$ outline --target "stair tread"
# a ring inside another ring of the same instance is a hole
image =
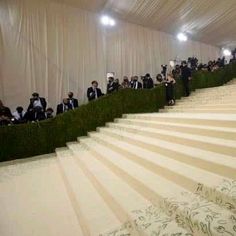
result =
[[[203,141],[208,143],[215,144],[223,146],[231,147],[236,148],[236,141],[231,140],[227,140],[218,138],[208,137],[200,135],[192,134],[188,134],[176,131],[167,130],[157,129],[159,128],[142,127],[130,124],[130,125],[123,124],[119,123],[110,123],[108,124],[112,126],[110,127],[114,127],[127,128],[131,128],[139,130],[140,132],[143,131],[154,132],[152,133],[162,134],[170,136],[170,135],[176,137],[188,139],[202,142],[202,139]]]
[[[137,145],[130,144],[120,140],[104,135],[99,134],[95,134],[91,137],[99,137],[104,139],[102,140],[107,140],[108,143],[115,144],[116,146],[121,148],[138,156],[144,160],[148,161],[154,164],[156,164],[168,169],[181,175],[183,175],[191,179],[192,179],[198,183],[201,182],[209,185],[215,187],[222,183],[224,179],[228,179],[226,178],[209,172],[189,165],[172,159],[163,155],[156,153],[140,147]]]
[[[119,226],[123,222],[120,222],[112,211],[107,204],[98,193],[92,184],[82,170],[76,166],[73,155],[70,150],[67,155],[63,153],[64,154],[57,153],[66,177],[71,187],[73,193],[71,193],[72,202],[75,202],[75,204],[82,216],[81,218],[85,219],[85,224],[84,222],[86,228],[86,232],[92,235],[97,235],[97,232],[103,232],[109,228],[112,229]]]
[[[193,128],[200,129],[208,130],[221,131],[232,133],[235,133],[236,136],[236,128],[220,127],[206,126],[194,124],[184,124],[171,122],[165,121],[156,121],[152,120],[148,121],[144,119],[117,119],[118,123],[120,122],[118,121],[126,121],[131,123],[142,122],[144,124],[153,124],[169,126],[173,126]]]
[[[119,131],[120,134],[124,134],[130,138],[135,139],[133,140],[141,141],[145,143],[154,145],[158,147],[168,148],[169,149],[182,153],[186,153],[190,156],[197,158],[203,159],[204,160],[208,160],[212,162],[216,162],[221,165],[224,166],[228,166],[236,169],[236,165],[235,158],[227,155],[215,153],[197,148],[186,146],[180,144],[176,144],[166,141],[164,141],[160,139],[147,138],[143,139],[143,137],[139,135],[135,135]],[[99,130],[105,130],[116,133],[117,134],[116,130],[114,129],[103,128]]]
[[[137,213],[134,212],[141,212],[140,209],[144,209],[148,208],[152,204],[148,200],[143,197],[120,178],[115,175],[109,168],[105,166],[98,160],[88,151],[81,157],[75,156],[76,158],[80,158],[84,162],[91,173],[93,174],[103,187],[103,191],[107,191],[112,197],[127,213],[131,222],[136,222],[137,229],[147,232],[151,230],[146,228],[142,227],[141,222],[137,222]],[[175,221],[168,217],[164,214],[160,212],[159,215],[160,220],[168,222],[168,228],[167,232],[172,233],[179,232],[177,231],[184,232],[188,233],[186,230],[182,229],[177,225]],[[156,228],[161,226],[161,222],[150,222],[149,220],[148,224],[152,223],[152,228]],[[77,152],[75,150],[75,155]],[[138,214],[140,218],[140,213]],[[151,226],[147,227],[150,228]]]
[[[181,212],[185,214],[186,209],[192,209],[196,208],[196,202],[201,206],[198,210],[198,214],[193,215],[194,220],[199,223],[209,215],[209,210],[218,212],[218,219],[215,219],[215,223],[218,222],[219,218],[226,219],[223,223],[224,227],[230,232],[233,232],[232,225],[232,220],[230,221],[233,215],[232,213],[211,202],[209,202],[185,190],[183,191],[183,187],[178,186],[172,182],[165,179],[147,170],[141,166],[139,166],[123,157],[123,156],[114,152],[103,145],[101,145],[94,141],[89,140],[84,140],[81,142],[93,150],[96,150],[97,155],[99,155],[101,159],[111,162],[116,166],[125,172],[140,183],[144,184],[147,188],[151,190],[159,196],[154,197],[154,195],[148,197],[154,201],[158,206],[160,201],[164,201],[162,209],[168,208],[165,210],[169,213],[171,208],[172,210],[171,216],[175,219],[177,212]],[[170,205],[179,201],[178,207],[178,211],[173,211],[173,209]],[[139,185],[139,191],[144,194],[148,189],[142,189]],[[212,232],[216,233],[217,231],[216,227],[211,226]],[[123,176],[127,182],[131,180],[126,176]],[[132,185],[136,185],[138,184],[133,182]],[[166,188],[168,185],[168,189]]]
[[[173,114],[165,113],[167,114],[159,113],[147,113],[143,114],[139,113],[141,114],[128,114],[124,115],[125,119],[126,117],[131,118],[137,118],[141,117],[144,118],[151,117],[156,118],[160,117],[161,118],[171,118],[182,119],[180,118],[189,119],[203,120],[207,120],[232,121],[236,121],[236,115],[234,114],[228,115],[230,114],[210,114],[210,116],[206,118],[206,114],[203,114],[199,113],[200,114],[195,113],[191,114],[192,113],[183,114],[185,113],[177,113]]]

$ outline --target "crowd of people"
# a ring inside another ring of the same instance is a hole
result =
[[[167,65],[161,65],[162,70],[161,73],[156,76],[156,80],[154,81],[148,72],[145,76],[132,76],[130,79],[126,76],[123,77],[123,81],[120,83],[119,79],[115,79],[114,77],[108,77],[107,88],[106,94],[110,94],[122,89],[127,89],[127,88],[136,90],[141,89],[151,89],[160,84],[164,84],[166,88],[166,98],[168,105],[172,106],[175,104],[174,87],[176,82],[182,82],[185,90],[185,96],[189,96],[190,94],[189,84],[192,76],[192,72],[197,70],[210,71],[214,71],[225,66],[225,58],[220,58],[215,61],[210,61],[206,64],[198,63],[198,58],[192,57],[187,60],[175,65],[169,69]],[[27,110],[25,112],[22,106],[18,106],[14,112],[12,113],[8,107],[4,106],[0,99],[0,125],[23,124],[23,123],[34,122],[52,118],[54,117],[54,112],[53,108],[47,106],[47,102],[45,98],[39,96],[37,92],[33,93]],[[63,99],[61,103],[57,105],[56,114],[57,115],[76,109],[79,107],[78,99],[74,98],[73,92],[69,92],[68,97]],[[91,86],[87,90],[87,95],[88,101],[93,101],[104,95],[104,94],[98,86],[98,81],[92,81]]]

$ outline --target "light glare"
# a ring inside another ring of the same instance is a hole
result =
[[[187,41],[187,39],[188,39],[186,35],[182,33],[179,33],[177,36],[177,38],[181,41]]]
[[[101,19],[102,24],[107,25],[109,24],[109,20],[110,20],[108,16],[103,16]]]
[[[231,51],[228,49],[224,49],[223,52],[224,56],[231,56]]]
[[[115,26],[116,23],[115,20],[108,16],[102,16],[101,19],[101,23],[106,26]]]

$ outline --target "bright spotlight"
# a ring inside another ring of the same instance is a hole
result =
[[[182,33],[179,33],[177,36],[177,38],[181,41],[187,41],[188,39],[186,35]]]
[[[115,20],[108,16],[102,16],[101,19],[101,23],[106,26],[115,26],[116,23]]]
[[[115,26],[116,22],[114,21],[116,20],[110,19],[110,23],[109,21],[110,26]]]
[[[231,51],[228,49],[224,49],[223,52],[224,56],[231,56]]]
[[[102,16],[101,19],[101,23],[105,25],[109,25],[110,18],[107,16]]]

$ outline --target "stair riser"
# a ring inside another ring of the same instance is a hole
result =
[[[178,109],[207,109],[211,110],[218,109],[231,109],[235,110],[236,109],[236,105],[223,105],[225,104],[217,105],[198,105],[194,106],[192,105],[188,105],[186,104],[185,106],[181,105],[178,105],[178,104],[174,106],[166,106],[165,109],[169,110],[173,110],[177,108]]]
[[[114,178],[111,176],[109,176],[107,170],[103,170],[104,163],[98,158],[96,158],[97,154],[93,157],[99,162],[102,167],[100,170],[98,165],[97,167],[100,171],[94,171],[92,167],[91,162],[92,162],[91,157],[86,156],[81,158],[81,153],[74,149],[75,153],[77,164],[86,174],[90,180],[94,185],[99,193],[103,198],[105,202],[106,202],[116,215],[119,214],[117,217],[124,222],[125,218],[128,223],[132,225],[132,235],[138,235],[141,233],[145,235],[148,230],[142,227],[137,220],[137,214],[133,213],[129,206],[127,207],[127,201],[126,197],[119,197],[116,191],[123,191],[117,188],[114,192],[114,182],[111,183],[110,178]],[[93,148],[91,148],[91,145],[87,144],[87,142],[82,140],[81,143],[84,149],[88,149],[92,153]],[[136,199],[137,208],[133,210],[136,210],[141,208],[145,208],[144,205],[138,205],[137,197],[133,197]],[[152,221],[152,227],[157,228],[161,226],[159,222],[153,223]],[[100,178],[101,172],[103,173],[106,172],[106,178]],[[150,202],[146,201],[142,204],[147,204],[145,207],[146,209],[150,204]],[[174,230],[180,230],[176,223]],[[77,152],[80,156],[78,159]],[[110,169],[108,165],[104,165],[106,166]],[[119,185],[120,187],[123,185]],[[182,231],[185,232],[185,230]]]
[[[195,181],[192,179],[188,178],[173,171],[142,158],[142,155],[138,156],[130,152],[125,149],[118,147],[109,142],[105,142],[105,141],[96,137],[91,136],[92,138],[98,142],[104,144],[102,145],[108,146],[114,151],[120,154],[129,160],[130,160],[139,165],[147,169],[155,174],[157,173],[161,176],[171,181],[193,193],[196,191],[198,184],[199,186],[199,181]],[[204,197],[208,197],[210,196],[205,194],[207,191],[208,193],[213,191],[214,190],[210,187],[204,186],[203,182],[201,186],[202,190],[201,193]],[[215,196],[227,198],[227,202],[231,202],[233,200],[219,192],[215,192]]]
[[[132,121],[132,124],[135,125],[140,126],[140,128],[145,127],[155,128],[160,129],[166,130],[175,131],[181,132],[189,134],[194,134],[212,137],[216,137],[225,139],[230,140],[236,140],[236,133],[220,131],[210,130],[202,129],[197,127],[195,128],[186,127],[174,126],[166,125],[162,124],[144,123],[136,121]],[[121,119],[116,123],[125,124],[131,124],[131,122],[125,120],[125,119]]]
[[[139,130],[131,128],[125,127],[126,128],[116,126],[115,124],[110,124],[110,127],[115,128],[118,130],[124,130],[127,132],[133,133],[136,134],[140,134],[144,136],[149,137],[160,139],[166,141],[175,143],[179,144],[193,147],[198,148],[205,150],[219,153],[231,156],[236,156],[236,148],[223,146],[224,145],[219,145],[215,144],[207,143],[199,141],[182,138],[169,135],[162,134],[156,133],[151,132],[143,130]]]
[[[146,117],[137,115],[135,116],[129,116],[124,115],[124,118],[128,118],[133,119],[137,118],[138,119],[145,119],[147,122],[147,120],[165,122],[170,122],[182,124],[198,125],[220,127],[227,127],[229,128],[236,127],[236,121],[220,120],[214,120],[200,119],[188,118],[190,119],[183,118],[179,118],[161,117],[156,117],[152,116]]]
[[[174,150],[168,149],[157,145],[155,146],[151,144],[147,144],[134,141],[133,141],[129,139],[128,140],[124,140],[131,144],[137,145],[146,149],[154,152],[168,157],[175,160],[203,169],[210,172],[224,176],[228,178],[230,178],[234,179],[235,177],[235,169],[228,166],[223,165],[208,161],[204,159],[195,158],[190,155],[184,154],[182,152],[178,152]],[[104,133],[118,139],[122,139],[122,137],[117,135],[115,135],[108,133],[107,134],[105,130],[100,130],[101,133]],[[106,142],[104,143],[104,140],[100,139],[96,137],[100,141],[109,146],[110,144],[111,143]],[[119,148],[111,144],[114,147],[112,148],[117,148],[118,153],[119,152]]]
[[[174,219],[178,216],[182,218],[182,220],[186,219],[187,216],[188,218],[188,213],[186,212],[185,207],[179,207],[174,211],[170,212],[169,207],[172,203],[171,204],[171,199],[168,199],[168,197],[164,197],[159,195],[151,189],[147,187],[136,178],[134,178],[131,176],[126,172],[112,163],[106,159],[103,158],[101,154],[96,151],[93,147],[87,146],[91,151],[97,159],[101,161],[115,173],[121,178],[122,178],[133,188],[150,201],[155,205],[157,206],[161,206],[161,202],[165,202],[165,204],[162,204],[162,210],[170,214],[168,215]],[[201,232],[198,227],[191,227],[191,223],[187,221],[185,221],[188,227],[193,229],[192,230],[196,233],[197,233]],[[193,219],[197,225],[200,225],[200,221],[198,221],[197,217],[193,216]],[[216,230],[212,229],[213,233]]]
[[[178,108],[171,110],[160,109],[159,112],[162,113],[208,113],[223,114],[221,113],[226,114],[236,114],[236,109],[235,111],[231,110],[205,110],[195,109],[197,110],[189,109],[176,109]]]

